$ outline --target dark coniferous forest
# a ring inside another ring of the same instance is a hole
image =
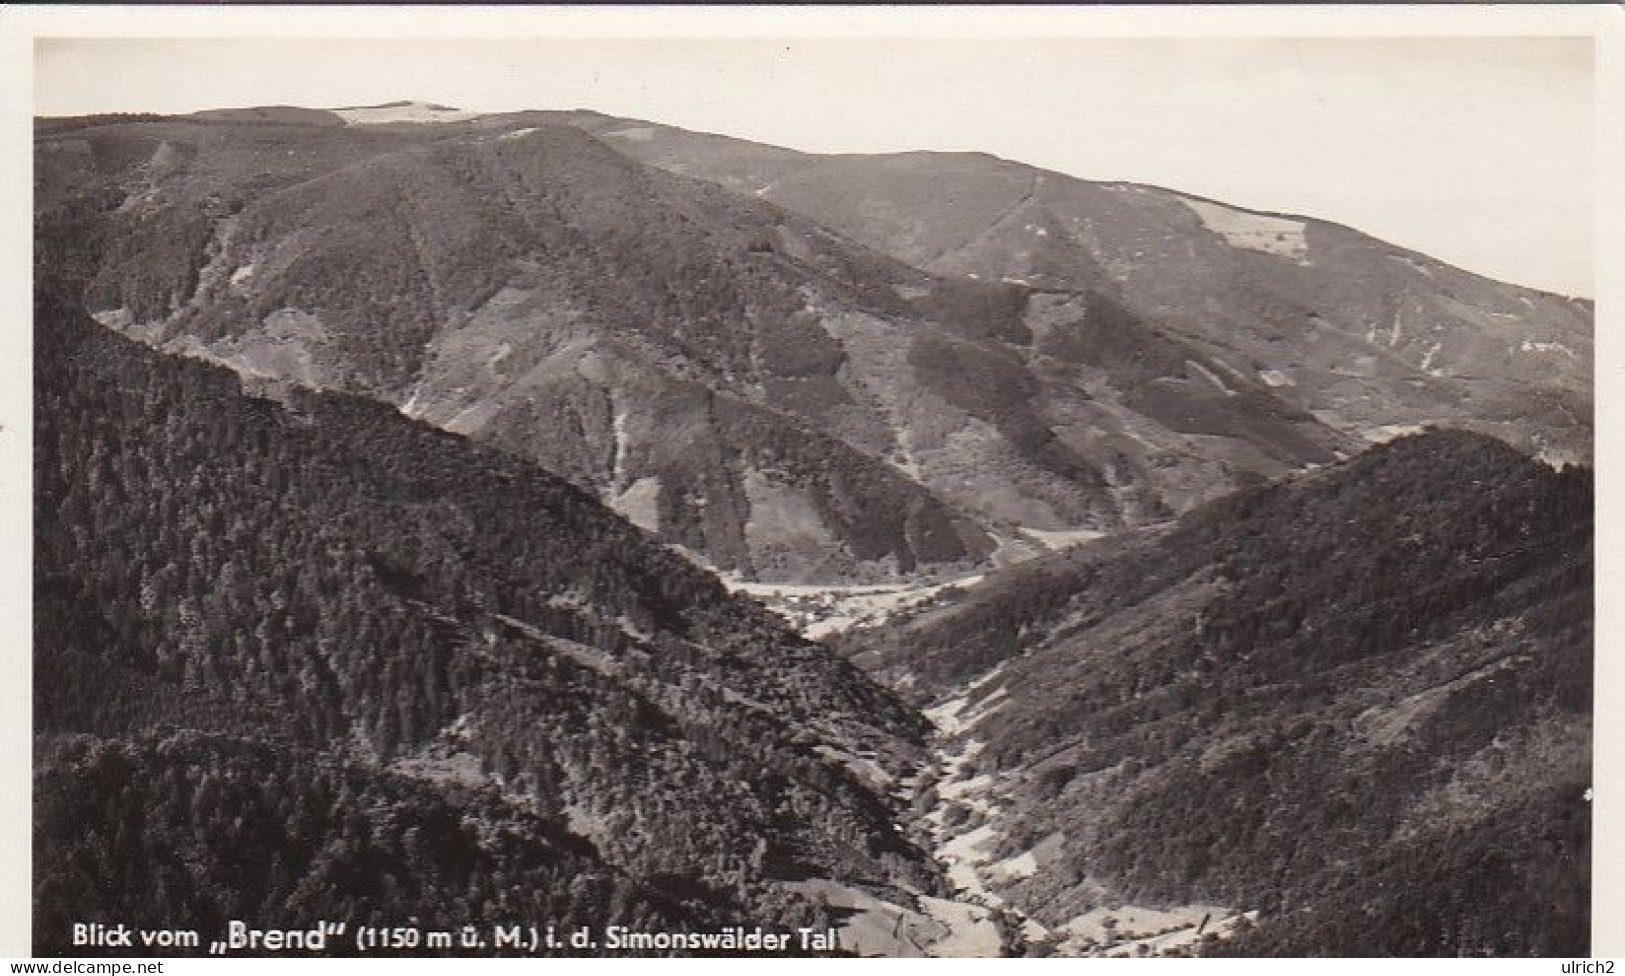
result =
[[[1260,906],[1265,922],[1213,951],[1254,955],[1469,954],[1561,955],[1588,942],[1589,918],[1592,665],[1592,472],[1584,468],[1551,469],[1481,435],[1441,430],[1387,443],[1342,466],[1232,496],[1192,512],[1175,524],[1012,569],[1000,580],[894,626],[848,636],[845,648],[881,675],[908,674],[923,698],[997,671],[973,697],[1010,699],[975,724],[984,746],[969,771],[1003,781],[1011,853],[1064,834],[1052,873],[1021,882],[1027,899],[1050,904],[1086,878],[1139,905],[1191,901]]]
[[[570,487],[519,461],[350,397],[297,393],[285,405],[243,396],[237,377],[218,367],[163,357],[50,304],[40,307],[36,370],[36,938],[41,953],[65,951],[70,922],[193,923],[208,932],[237,917],[296,927],[312,918],[431,919],[446,926],[528,920],[688,929],[746,918],[812,922],[818,913],[769,882],[816,873],[930,884],[925,855],[896,834],[885,801],[813,748],[829,743],[909,755],[921,738],[920,720],[841,659],[794,634]]]
[[[321,920],[431,932],[521,925],[711,934],[738,925],[840,932],[839,954],[1580,956],[1590,949],[1592,639],[1591,303],[1491,281],[1332,223],[1249,212],[1151,187],[1080,180],[975,153],[823,157],[584,111],[434,118],[453,109],[402,104],[346,112],[285,108],[40,120],[36,127],[34,386],[34,951],[43,956],[144,951],[73,944],[75,923],[198,930],[206,946],[235,919],[262,929],[305,929]],[[625,954],[599,946],[489,944],[396,952]]]

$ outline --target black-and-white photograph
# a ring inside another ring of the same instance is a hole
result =
[[[517,31],[395,37],[58,33],[32,41],[31,917],[22,952],[41,957],[158,956],[1583,957],[1593,953],[1593,559],[1597,60],[1592,37],[1507,33],[1163,36],[1012,29],[907,33],[881,10],[866,34],[804,10],[805,30],[706,31],[721,13],[667,9],[659,17],[694,30]]]

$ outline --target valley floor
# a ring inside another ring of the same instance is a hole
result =
[[[1058,853],[1065,837],[1054,834],[1028,851],[1004,858],[996,855],[1006,834],[999,826],[1002,793],[1012,785],[975,771],[975,759],[985,745],[974,736],[975,726],[1006,703],[1002,687],[981,695],[982,689],[1001,678],[997,669],[964,687],[959,694],[923,712],[936,730],[929,761],[911,775],[895,780],[881,773],[900,810],[919,810],[921,794],[931,794],[932,806],[911,823],[900,824],[932,851],[956,893],[949,900],[911,891],[912,903],[824,878],[799,883],[800,890],[850,914],[841,924],[842,945],[864,957],[996,957],[1013,951],[1072,957],[1190,955],[1208,934],[1223,939],[1258,914],[1215,905],[1198,904],[1151,907],[1123,903],[1098,907],[1051,927],[1025,914],[997,890],[1043,871],[1046,861]],[[844,586],[727,581],[731,588],[758,598],[814,640],[850,629],[878,626],[894,616],[925,608],[950,588],[971,588],[982,581],[979,574],[941,583]],[[875,780],[875,765],[857,756],[842,757],[862,778]],[[1002,916],[1010,935],[1009,945],[995,917]]]
[[[993,889],[1033,876],[1043,870],[1046,860],[1058,853],[1065,838],[1057,833],[1045,838],[1032,849],[1001,859],[996,853],[1005,834],[999,827],[1000,803],[1008,785],[987,774],[975,772],[973,761],[985,745],[972,734],[977,723],[1001,709],[1006,700],[1001,687],[971,703],[971,697],[1001,678],[997,668],[964,688],[961,694],[924,712],[938,730],[934,752],[938,765],[934,807],[921,819],[932,836],[934,853],[958,891],[957,900],[988,910],[1001,910],[1017,925],[1025,950],[1066,957],[1188,955],[1208,933],[1225,939],[1244,918],[1256,918],[1256,912],[1243,913],[1220,906],[1193,904],[1157,908],[1127,904],[1101,906],[1052,928],[1026,915]]]

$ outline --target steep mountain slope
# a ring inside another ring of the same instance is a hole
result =
[[[1160,188],[1127,183],[1087,181],[982,154],[920,152],[864,156],[818,156],[647,123],[578,113],[568,118],[634,159],[717,182],[806,214],[848,237],[930,272],[1026,283],[1041,289],[1100,291],[1219,361],[1219,383],[1239,374],[1269,384],[1283,399],[1339,429],[1378,439],[1395,428],[1435,423],[1474,428],[1555,459],[1590,458],[1592,303],[1491,281],[1337,225],[1308,218],[1255,212]]]
[[[1206,505],[1168,526],[1131,532],[1007,570],[948,604],[845,641],[854,658],[937,707],[951,761],[937,790],[945,850],[1074,950],[1112,941],[1101,919],[1198,905],[1259,912],[1258,926],[1222,948],[1243,954],[1585,954],[1588,940],[1592,552],[1590,471],[1555,471],[1479,434],[1439,432],[1395,440],[1342,465]]]
[[[40,137],[39,227],[43,259],[107,323],[158,346],[226,363],[248,374],[364,393],[431,422],[538,461],[593,492],[638,523],[742,575],[785,579],[874,578],[961,569],[1032,547],[1017,530],[1106,529],[1165,516],[1230,488],[1331,459],[1347,439],[1276,396],[1264,381],[1239,375],[1100,292],[1044,293],[1023,286],[931,276],[845,240],[771,204],[637,164],[577,129],[526,116],[509,120],[348,126],[181,121],[55,129]]]
[[[1588,900],[1591,612],[1590,471],[1554,470],[1488,438],[1455,430],[1403,438],[1338,464],[1358,443],[1428,419],[1477,424],[1554,456],[1589,454],[1589,307],[1478,280],[1398,252],[1337,227],[1282,224],[1152,189],[1077,183],[1010,202],[994,193],[1014,164],[970,155],[831,160],[577,112],[487,117],[404,103],[324,112],[274,107],[188,117],[57,120],[38,127],[35,498],[36,934],[40,952],[63,952],[70,921],[298,925],[323,917],[448,928],[529,920],[696,931],[746,919],[784,928],[841,921],[847,948],[890,953],[989,951],[1024,940],[1033,952],[1583,953]],[[1007,561],[1055,530],[1114,530],[1150,521],[1058,556],[873,602],[892,623],[821,647],[801,640],[657,538],[740,574],[781,580],[914,578]],[[1110,221],[1041,260],[993,212],[1092,221],[1121,200]],[[852,224],[879,253],[773,203],[775,181],[803,188],[810,217]],[[1348,331],[1385,301],[1400,310],[1384,333]],[[1418,321],[1437,334],[1419,359],[1406,342]],[[1324,302],[1308,330],[1290,328],[1303,304]],[[1525,369],[1567,349],[1574,369]]]
[[[285,405],[245,396],[230,371],[153,352],[48,299],[36,311],[34,667],[36,952],[71,952],[71,922],[189,925],[216,935],[232,917],[263,927],[309,927],[320,919],[451,928],[525,922],[703,931],[744,920],[780,928],[830,919],[800,888],[809,878],[869,884],[899,902],[939,891],[934,864],[893,826],[897,814],[873,771],[913,767],[921,720],[828,649],[805,641],[575,488],[511,456],[409,420],[384,405],[337,394],[290,391]]]

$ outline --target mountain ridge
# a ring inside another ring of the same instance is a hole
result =
[[[1018,529],[1108,528],[1158,515],[1232,486],[1331,458],[1348,439],[1177,337],[1096,295],[1052,296],[1023,286],[928,275],[770,204],[640,165],[571,126],[492,127],[489,121],[426,126],[307,126],[280,161],[245,184],[239,170],[296,127],[213,123],[199,130],[182,121],[42,136],[42,234],[87,242],[83,200],[134,243],[75,257],[92,265],[85,300],[103,322],[150,342],[277,379],[354,389],[543,461],[721,568],[780,579],[894,578],[922,565],[951,575],[1026,546]],[[716,418],[697,400],[680,423],[718,445],[710,460],[657,441],[623,443],[616,398],[645,414],[653,403],[693,400],[692,383],[745,422]],[[827,471],[793,476],[761,464],[764,435],[786,448],[826,435]],[[850,522],[861,509],[896,512],[917,524],[876,550]],[[1158,366],[1102,367],[1071,334],[1111,329],[1119,358]],[[646,465],[623,475],[593,459],[608,457]],[[601,393],[598,377],[648,377]]]
[[[72,921],[368,918],[446,926],[530,918],[699,932],[746,917],[842,930],[842,949],[863,953],[1576,955],[1588,949],[1594,488],[1590,458],[1591,307],[1469,277],[1349,230],[1131,185],[1082,185],[980,154],[828,159],[581,112],[443,119],[328,119],[272,106],[206,117],[60,121],[36,128],[35,493],[36,945],[61,953]],[[783,580],[804,624],[823,584],[883,581],[860,628],[811,642],[728,586],[766,595]]]
[[[340,110],[373,109],[419,105],[443,111],[472,112],[466,121],[487,127],[528,119],[581,126],[619,124],[662,130],[698,139],[715,139],[748,146],[767,152],[806,159],[829,158],[859,159],[892,156],[958,156],[991,160],[1001,164],[1027,168],[1104,186],[1157,191],[1217,205],[1254,215],[1320,224],[1369,237],[1412,254],[1438,260],[1423,250],[1377,237],[1353,224],[1317,216],[1309,212],[1240,205],[1220,198],[1147,181],[1115,177],[1087,176],[1048,168],[1011,157],[975,150],[912,149],[865,152],[836,152],[796,149],[765,141],[626,116],[615,116],[589,108],[497,110],[489,111],[469,110],[416,99],[405,99],[372,105],[331,108],[282,105],[199,110],[185,117],[199,119],[233,117],[219,113],[255,113],[288,110],[301,113],[332,113]],[[35,128],[45,130],[139,119],[150,121],[182,117],[151,113],[99,113],[80,116],[36,116]],[[1487,281],[1594,307],[1595,297],[1535,285],[1512,282],[1461,265],[1440,261],[1455,271]]]
[[[1216,353],[1259,360],[1294,404],[1331,417],[1334,426],[1380,435],[1389,428],[1430,422],[1464,424],[1562,460],[1588,458],[1587,424],[1572,414],[1589,414],[1591,301],[1501,283],[1330,221],[1244,208],[1194,194],[1123,181],[1089,181],[986,155],[913,153],[780,156],[721,136],[670,130],[656,123],[618,126],[582,121],[629,155],[776,200],[871,246],[928,270],[1025,281],[1038,287],[1102,288],[1147,317]],[[1511,403],[1525,394],[1490,379],[1498,372],[1568,401]],[[1282,258],[1300,259],[1313,252],[1340,263],[1337,276],[1289,268]],[[1188,253],[1161,241],[1189,241],[1193,222],[1198,233],[1222,237],[1229,250],[1208,244]],[[1270,349],[1285,335],[1302,361],[1293,366]],[[1382,349],[1375,333],[1394,330],[1401,317],[1413,319]],[[1307,346],[1295,334],[1334,326]],[[1372,299],[1409,293],[1424,296],[1399,302]],[[1528,319],[1526,330],[1509,335],[1507,323]],[[1236,214],[1269,227],[1234,226]],[[1192,215],[1191,202],[1222,212]],[[1339,283],[1338,277],[1359,280],[1359,292]],[[1291,236],[1307,232],[1312,240],[1293,245]],[[1025,207],[1028,216],[996,228]],[[1464,411],[1454,404],[1475,401],[1478,408]],[[996,231],[991,239],[977,240],[983,228]]]
[[[723,147],[745,146],[746,151],[759,151],[765,156],[794,157],[802,166],[816,166],[819,160],[863,161],[898,157],[955,158],[992,162],[1038,174],[1053,175],[1098,186],[1134,190],[1146,190],[1175,195],[1260,216],[1315,223],[1367,237],[1386,246],[1428,258],[1466,275],[1563,300],[1594,306],[1594,297],[1500,279],[1461,265],[1449,264],[1419,249],[1383,239],[1353,224],[1317,216],[1311,212],[1241,205],[1216,197],[1157,183],[1118,177],[1087,176],[1031,163],[1015,158],[979,150],[912,149],[863,152],[800,150],[759,140],[630,117],[617,117],[590,110],[548,110],[485,113],[477,118],[481,123],[494,124],[530,114],[544,114],[587,127],[629,126]]]
[[[1104,915],[1165,914],[1189,903],[1257,913],[1254,925],[1206,949],[1221,954],[1541,955],[1581,950],[1588,938],[1592,670],[1590,469],[1555,470],[1483,435],[1439,430],[1385,443],[1339,464],[1199,506],[1168,526],[1139,529],[1024,564],[874,628],[842,635],[836,646],[927,709],[944,729],[939,753],[956,757],[936,786],[942,849],[995,894],[1047,927],[1042,950],[1113,953],[1133,942],[1099,924]]]

